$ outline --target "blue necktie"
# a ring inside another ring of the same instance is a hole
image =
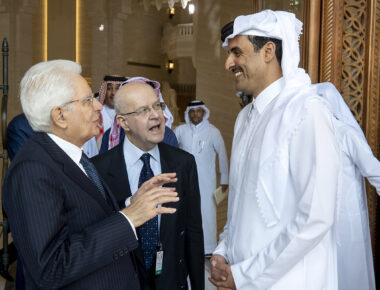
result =
[[[95,185],[96,186],[103,197],[105,200],[106,198],[106,194],[104,190],[103,186],[97,171],[95,167],[84,153],[83,152],[80,160],[80,164],[81,163],[89,178]]]
[[[156,252],[158,243],[158,217],[156,216],[139,227],[139,231],[141,240],[141,246],[143,253],[145,265],[146,269],[149,269],[151,266],[155,257]],[[151,155],[148,153],[144,153],[140,158],[143,162],[143,166],[140,174],[138,186],[139,187],[146,181],[154,176],[153,172],[150,166],[150,159]]]

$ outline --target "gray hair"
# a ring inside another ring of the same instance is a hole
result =
[[[60,106],[65,103],[71,101],[74,95],[74,88],[71,79],[72,74],[81,74],[81,68],[80,64],[67,60],[51,60],[53,61],[41,62],[31,67],[25,74],[20,83],[20,99],[23,110],[30,124],[34,131],[51,132],[51,112],[54,107]]]

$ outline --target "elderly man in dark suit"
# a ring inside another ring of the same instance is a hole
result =
[[[3,205],[12,229],[13,238],[25,271],[26,289],[140,289],[139,280],[130,253],[139,245],[134,229],[159,214],[176,212],[173,208],[157,207],[160,203],[175,202],[179,199],[173,188],[162,189],[158,187],[167,182],[176,182],[175,174],[161,175],[144,183],[136,197],[136,202],[120,211],[116,201],[109,189],[102,181],[94,166],[82,152],[81,148],[85,142],[97,134],[99,130],[97,124],[102,106],[94,97],[86,81],[80,76],[81,66],[71,61],[57,60],[37,64],[30,68],[21,81],[20,90],[21,103],[25,114],[31,126],[36,132],[22,147],[12,162],[3,185]]]
[[[174,215],[159,216],[153,224],[153,219],[138,228],[140,246],[135,252],[143,289],[160,289],[164,290],[187,289],[187,277],[189,276],[192,289],[197,290],[204,290],[204,253],[203,236],[200,206],[200,197],[196,165],[193,156],[186,152],[161,142],[164,136],[165,121],[163,115],[164,103],[160,103],[156,93],[150,85],[144,82],[127,82],[118,91],[115,96],[115,107],[118,121],[125,131],[126,135],[124,142],[104,154],[96,156],[93,161],[100,174],[111,188],[121,206],[126,202],[133,205],[139,194],[137,190],[141,181],[141,173],[148,172],[152,175],[168,172],[175,172],[178,180],[175,184],[169,184],[176,187],[180,201],[169,206],[178,209]]]

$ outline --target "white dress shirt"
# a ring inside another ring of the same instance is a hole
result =
[[[123,147],[123,152],[126,166],[128,174],[128,178],[130,186],[131,194],[133,195],[137,192],[138,188],[138,184],[141,171],[143,166],[143,162],[140,158],[144,153],[148,153],[151,155],[150,160],[150,165],[154,176],[161,174],[161,169],[160,154],[159,149],[157,145],[149,151],[145,152],[140,149],[130,142],[127,135],[124,140]],[[126,207],[130,205],[130,196],[125,202]],[[158,224],[160,224],[161,215],[158,215]]]
[[[305,95],[304,109],[298,111],[302,116],[289,137],[286,155],[290,162],[285,166],[286,178],[283,205],[279,214],[278,223],[268,224],[264,218],[257,194],[259,163],[262,151],[263,138],[272,117],[271,113],[283,88],[283,79],[279,79],[266,88],[256,99],[251,106],[246,106],[238,116],[235,127],[230,170],[228,217],[226,226],[214,254],[223,255],[230,264],[235,283],[239,290],[285,289],[300,290],[337,290],[336,249],[335,234],[332,227],[334,223],[340,166],[339,149],[335,139],[331,113],[321,100]],[[275,172],[269,171],[265,174],[275,181],[278,177]],[[287,163],[280,157],[274,167]],[[285,114],[289,119],[294,116]],[[270,192],[267,196],[273,196]]]

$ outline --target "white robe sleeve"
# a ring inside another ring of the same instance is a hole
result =
[[[367,178],[371,185],[375,187],[378,195],[380,195],[380,163],[377,159],[373,154],[367,142],[353,130],[349,130],[344,137],[345,137],[345,145],[346,145],[344,149],[348,151],[347,154],[351,158],[352,162],[356,165],[360,172],[362,176]]]
[[[228,262],[227,252],[227,248],[228,240],[227,242],[228,236],[228,221],[227,221],[222,233],[221,233],[219,237],[219,241],[217,246],[213,253],[214,256],[215,254],[223,256],[226,260]]]
[[[293,184],[295,197],[297,201],[297,210],[294,217],[276,238],[257,254],[231,266],[231,268],[237,289],[247,289],[252,290],[267,289],[278,281],[299,262],[317,245],[321,242],[334,223],[340,164],[339,150],[335,139],[331,116],[323,104],[318,101],[313,100],[306,116],[299,126],[290,142],[290,180]]]
[[[220,184],[224,185],[228,184],[228,161],[224,142],[223,138],[220,133],[218,129],[214,128],[216,129],[216,131],[214,135],[214,148],[218,155],[219,162],[220,180]]]

